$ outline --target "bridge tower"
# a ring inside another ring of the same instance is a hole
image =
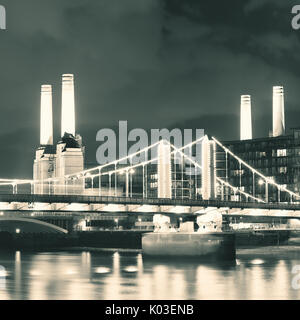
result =
[[[172,189],[171,166],[171,151],[170,144],[167,143],[163,140],[161,140],[158,146],[158,163],[157,167],[158,181],[158,198],[172,198]]]
[[[215,142],[211,140],[206,136],[205,136],[202,143],[202,199],[207,200],[214,199],[216,196],[216,146]]]
[[[41,90],[41,100],[40,123],[40,147],[36,150],[36,154],[33,167],[33,179],[39,181],[33,184],[34,189],[34,193],[39,194],[47,194],[51,193],[51,185],[48,184],[46,180],[53,177],[55,168],[55,150],[53,146],[53,130],[52,107],[52,85],[42,85]]]

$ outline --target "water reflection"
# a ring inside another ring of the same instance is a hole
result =
[[[15,273],[14,271],[15,277],[15,291],[16,299],[20,299],[22,298],[21,287],[22,283],[21,272],[22,271],[21,266],[21,253],[20,251],[16,251],[15,254]]]
[[[0,290],[0,299],[123,299],[281,299],[300,299],[300,290],[292,290],[291,283],[294,276],[291,271],[294,265],[300,264],[300,260],[294,259],[255,258],[239,257],[236,264],[204,264],[193,261],[163,261],[143,260],[142,254],[104,253],[92,253],[85,251],[79,253],[61,252],[30,253],[17,251],[13,253],[0,253],[0,263],[5,269],[5,277],[6,287]]]

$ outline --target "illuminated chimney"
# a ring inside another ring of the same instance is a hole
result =
[[[273,137],[280,136],[285,134],[285,126],[284,105],[284,90],[282,86],[274,86],[273,89]]]
[[[64,74],[62,77],[62,106],[61,133],[62,137],[65,133],[73,134],[71,135],[75,136],[75,108],[74,85],[74,75],[72,74]]]
[[[241,98],[240,122],[240,140],[243,140],[252,139],[252,126],[251,107],[251,96],[249,95],[242,95]]]
[[[50,85],[42,85],[41,90],[41,104],[40,125],[40,144],[43,145],[52,145],[53,143],[53,126],[52,105],[52,86]]]

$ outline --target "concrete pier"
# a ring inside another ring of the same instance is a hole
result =
[[[149,256],[163,258],[192,258],[208,260],[235,260],[235,235],[232,233],[221,232],[211,233],[180,233],[149,233],[143,234],[142,241],[142,247],[144,256]]]

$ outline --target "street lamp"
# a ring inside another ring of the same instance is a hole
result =
[[[118,228],[118,219],[117,218],[115,219],[114,220],[117,225],[117,230]]]
[[[261,186],[265,183],[265,200],[267,203],[269,198],[268,195],[268,180],[259,179],[258,184],[259,182],[260,187]],[[271,182],[273,181],[269,179],[270,183]]]

